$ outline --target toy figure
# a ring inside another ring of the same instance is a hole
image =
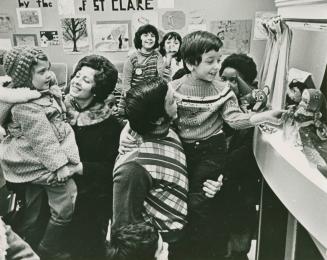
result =
[[[302,98],[294,114],[294,119],[296,127],[298,130],[298,134],[301,141],[303,147],[303,151],[307,158],[309,162],[314,164],[320,172],[324,173],[327,166],[327,129],[326,122],[322,122],[326,119],[320,111],[322,110],[322,106],[326,105],[325,102],[324,97],[320,91],[316,89],[305,89],[302,94]]]
[[[240,99],[241,103],[241,107],[246,106],[246,109],[249,110],[256,112],[258,112],[263,110],[266,108],[268,97],[270,91],[268,86],[266,86],[262,89],[253,89],[251,92],[244,96]]]

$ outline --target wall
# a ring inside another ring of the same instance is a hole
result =
[[[219,19],[223,20],[230,19],[253,19],[256,11],[276,11],[273,0],[203,0],[199,1],[193,0],[175,0],[175,10],[183,10],[186,15],[193,10],[202,10],[208,26],[210,21]],[[43,20],[43,27],[35,28],[18,28],[17,21],[16,8],[20,5],[17,3],[29,2],[29,7],[33,8],[38,7],[36,0],[0,0],[0,7],[1,13],[9,14],[16,23],[15,33],[29,33],[36,34],[40,41],[40,30],[57,30],[61,39],[61,32],[57,4],[57,0],[42,0],[46,2],[52,2],[53,7],[45,7],[41,9]],[[86,0],[86,10],[83,12],[78,12],[78,7],[82,5],[83,0],[75,0],[75,6],[76,14],[81,13],[86,13],[90,15],[92,25],[96,20],[130,20],[134,11],[112,11],[111,4],[112,0],[104,0],[104,11],[93,11],[93,1]],[[52,62],[64,62],[68,64],[70,73],[73,65],[86,54],[73,55],[69,55],[63,52],[62,45],[57,46],[50,46],[45,49],[49,56]],[[250,54],[260,67],[261,61],[264,51],[266,41],[255,41],[251,40]],[[114,62],[125,60],[127,52],[101,52],[100,54],[104,55]],[[148,0],[154,7],[154,12],[159,12],[159,15],[167,10],[163,9],[157,10],[157,0]],[[0,33],[0,38],[7,38],[12,35],[5,33]],[[127,0],[114,0],[116,3],[121,2],[126,5]],[[180,33],[185,34],[186,29]]]

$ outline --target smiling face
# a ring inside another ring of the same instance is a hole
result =
[[[165,48],[166,53],[175,53],[173,54],[177,53],[180,47],[180,43],[181,44],[178,39],[177,39],[173,37],[170,38],[165,41],[164,49]]]
[[[239,96],[239,91],[237,77],[238,77],[238,73],[235,69],[230,67],[226,67],[223,72],[221,76],[221,80],[229,83],[229,85],[234,92],[236,96]]]
[[[291,100],[292,100],[297,103],[299,103],[301,101],[302,95],[300,89],[297,87],[289,88],[288,86],[287,90],[287,94]]]
[[[146,33],[143,33],[140,38],[141,38],[142,46],[142,50],[145,51],[151,51],[153,48],[155,44],[156,38],[154,33],[150,32]]]
[[[201,62],[197,65],[190,65],[188,64],[189,69],[191,72],[192,76],[196,77],[195,78],[210,82],[214,80],[218,72],[219,68],[219,64],[221,56],[222,55],[218,52],[220,51],[211,50],[211,51],[202,54],[202,58]]]
[[[51,75],[49,71],[50,65],[49,61],[40,60],[39,59],[37,64],[33,66],[32,71],[32,83],[35,88],[40,91],[49,89],[50,85]]]
[[[95,82],[94,77],[97,71],[92,68],[85,66],[83,66],[75,75],[72,79],[70,85],[70,95],[76,99],[84,100],[93,99],[94,97],[92,92],[92,88],[95,87]]]

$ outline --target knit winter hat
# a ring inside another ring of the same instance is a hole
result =
[[[20,87],[32,87],[31,70],[32,66],[37,63],[37,56],[40,54],[44,54],[42,50],[34,47],[26,46],[19,46],[14,48],[10,51],[6,53],[3,64],[6,72],[12,79],[15,88]]]

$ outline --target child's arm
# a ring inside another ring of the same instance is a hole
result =
[[[171,67],[171,58],[170,61],[167,57],[166,62],[164,62],[163,58],[160,54],[158,57],[157,64],[157,70],[160,77],[161,77],[167,82],[171,81],[172,74]]]
[[[134,67],[132,63],[131,58],[128,58],[123,67],[123,74],[122,78],[123,90],[122,92],[126,92],[130,89],[130,85],[132,80],[133,72]]]
[[[39,98],[41,95],[38,91],[34,90],[30,90],[29,88],[22,88],[14,89],[0,86],[0,101],[13,104],[14,103],[24,103],[29,101],[30,100]]]
[[[39,160],[49,171],[54,172],[60,168],[68,163],[68,159],[66,154],[62,150],[59,142],[56,136],[53,128],[45,114],[42,110],[42,108],[35,104],[28,103],[24,104],[20,104],[16,105],[12,108],[12,116],[15,121],[19,122],[21,129],[22,133],[29,143],[35,155]]]

